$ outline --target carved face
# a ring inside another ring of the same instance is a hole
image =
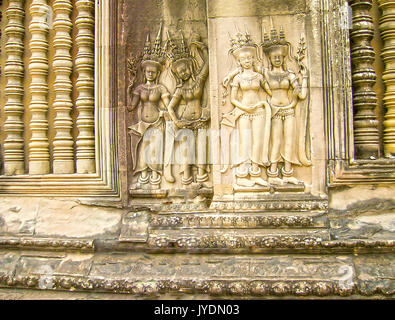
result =
[[[279,67],[283,65],[284,61],[284,54],[281,48],[276,48],[270,52],[269,56],[271,63],[274,67]]]
[[[254,60],[254,56],[252,52],[250,51],[243,51],[242,53],[241,51],[238,57],[238,60],[243,69],[248,69],[252,68]]]
[[[148,82],[149,81],[155,81],[159,73],[158,68],[156,66],[152,65],[147,65],[144,70],[145,76]]]
[[[188,63],[186,62],[179,62],[175,67],[175,72],[178,77],[184,81],[188,81],[191,76],[191,71]]]

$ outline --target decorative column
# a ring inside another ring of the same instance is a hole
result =
[[[377,159],[379,156],[379,138],[378,121],[374,111],[377,105],[377,96],[373,89],[376,79],[376,75],[373,66],[375,58],[375,53],[371,44],[374,34],[374,28],[372,16],[370,14],[373,0],[350,0],[350,4],[352,8],[352,28],[350,33],[351,41],[352,74],[353,92],[354,120],[354,131],[355,157],[361,159]]]
[[[48,106],[47,93],[48,95],[48,85],[47,81],[48,71],[48,26],[47,22],[48,12],[47,0],[32,0],[30,8],[30,12],[32,19],[29,28],[31,35],[30,46],[31,55],[29,63],[29,72],[31,76],[31,82],[30,86],[31,96],[31,101],[29,107],[31,114],[30,126],[31,132],[31,139],[29,145],[29,174],[46,174],[50,173],[50,161],[48,137],[48,122],[47,118]]]
[[[73,107],[73,103],[71,97],[72,87],[71,76],[73,63],[70,51],[72,46],[71,32],[72,28],[71,14],[73,8],[71,0],[53,0],[54,22],[53,24],[55,32],[53,43],[55,51],[53,62],[53,68],[55,76],[54,86],[55,96],[53,106],[55,112],[54,127],[55,135],[53,145],[53,173],[58,174],[69,174],[74,173],[74,151],[73,147],[74,143],[73,138],[71,133],[73,124],[71,113]]]
[[[395,157],[395,0],[378,0],[379,7],[382,11],[382,16],[379,21],[380,26],[379,27],[384,44],[381,56],[383,60],[385,67],[383,74],[383,81],[385,85],[384,104],[386,108],[386,112],[384,118],[384,155],[387,157]]]
[[[23,139],[24,124],[23,120],[24,106],[23,102],[24,92],[23,82],[24,74],[24,65],[23,61],[24,47],[24,42],[23,42],[25,30],[24,25],[24,0],[10,0],[6,12],[7,19],[8,19],[5,31],[7,38],[5,46],[5,51],[7,56],[4,71],[6,79],[5,95],[6,99],[4,110],[5,117],[4,130],[5,135],[4,148],[4,175],[15,175],[24,174],[24,137]]]
[[[79,132],[76,143],[77,147],[76,158],[77,156],[77,173],[95,173],[95,147],[94,124],[94,0],[76,0],[76,7],[78,11],[77,17],[75,22],[78,32],[76,38],[76,43],[78,50],[77,56],[75,62],[75,66],[78,73],[76,84],[78,95],[76,102],[76,106],[78,111],[78,115],[76,124]]]

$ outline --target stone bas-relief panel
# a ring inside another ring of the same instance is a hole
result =
[[[155,32],[146,25],[151,16],[138,17],[137,25],[144,21],[145,41],[139,48],[141,33],[135,29],[135,10],[127,11],[130,29],[127,30],[131,46],[127,45],[128,57],[127,101],[128,119],[128,131],[130,143],[129,169],[130,175],[129,181],[131,198],[141,202],[145,199],[154,199],[172,203],[185,200],[203,203],[212,192],[211,171],[209,163],[209,146],[208,131],[210,127],[210,110],[208,105],[207,84],[209,65],[208,55],[205,5],[204,1],[190,3],[176,7],[172,1],[146,3],[145,9],[152,7],[155,12],[151,26],[156,26]],[[185,21],[178,19],[180,11],[187,10]],[[129,4],[131,9],[138,4]]]
[[[325,182],[325,131],[323,118],[320,43],[320,28],[313,18],[318,12],[308,10],[301,4],[296,12],[280,13],[260,11],[252,16],[246,11],[244,16],[229,17],[217,4],[206,9],[205,1],[185,3],[177,7],[174,1],[147,2],[143,5],[126,1],[124,6],[126,22],[124,32],[128,70],[125,74],[126,107],[127,111],[128,185],[132,204],[175,204],[186,203],[209,206],[212,195],[218,202],[247,200],[260,201],[278,194],[280,203],[290,194],[309,201],[326,199]],[[145,16],[137,13],[146,11],[153,14]]]
[[[228,162],[234,170],[236,191],[240,191],[256,186],[268,187],[272,185],[298,185],[304,189],[304,183],[293,176],[294,171],[293,166],[312,166],[307,154],[307,120],[308,104],[302,104],[308,95],[308,71],[303,62],[306,49],[304,36],[301,37],[296,57],[291,55],[292,47],[290,43],[286,41],[284,31],[281,26],[279,33],[272,24],[270,36],[265,32],[263,42],[259,45],[253,41],[248,31],[243,35],[240,31],[236,34],[236,38],[232,38],[230,52],[237,62],[238,68],[226,76],[222,84],[225,89],[223,105],[226,104],[227,88],[231,87],[230,100],[234,108],[231,112],[223,114],[221,125],[221,134],[229,127],[233,133],[221,136],[221,151],[223,156],[229,150],[229,158],[226,154],[221,160],[225,167],[221,172],[226,173],[229,167]],[[268,62],[268,67],[257,66],[260,46]],[[287,58],[296,60],[299,69],[297,73],[287,68],[286,62]],[[262,172],[267,166],[266,173],[267,179],[262,178]],[[237,137],[232,142],[232,134]]]
[[[321,36],[320,27],[315,21],[317,13],[313,7],[306,11],[302,8],[293,14],[278,14],[264,11],[231,18],[226,13],[222,14],[218,5],[211,12],[209,9],[210,89],[217,94],[210,97],[212,122],[212,129],[219,132],[219,142],[212,147],[214,162],[213,178],[214,188],[214,203],[249,201],[257,202],[273,197],[275,201],[282,201],[291,195],[301,199],[326,199],[325,180],[325,135],[320,41]]]

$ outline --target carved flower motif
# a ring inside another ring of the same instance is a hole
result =
[[[231,294],[238,295],[244,295],[248,293],[248,289],[246,284],[242,282],[234,282],[229,285],[229,290]]]
[[[273,284],[272,289],[273,293],[277,295],[284,295],[289,293],[290,291],[290,285],[286,283],[282,282],[278,282]]]
[[[211,282],[210,281],[208,288],[208,292],[213,295],[218,295],[222,294],[224,290],[224,286],[219,282],[215,281]]]
[[[155,245],[158,247],[165,247],[169,246],[169,242],[170,242],[168,238],[166,237],[157,237],[155,240]]]
[[[264,295],[269,293],[269,287],[265,282],[261,281],[257,281],[253,283],[252,282],[251,289],[252,294],[257,295]]]
[[[318,295],[319,296],[323,296],[330,295],[332,291],[332,288],[330,284],[323,282],[318,282],[314,284],[312,289],[313,289],[314,294]]]
[[[310,295],[312,292],[312,286],[308,283],[304,281],[303,282],[299,282],[297,283],[293,286],[294,292],[298,295]]]

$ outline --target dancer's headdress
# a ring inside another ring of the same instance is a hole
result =
[[[148,33],[144,48],[143,56],[142,61],[142,65],[143,67],[148,64],[152,64],[157,65],[160,67],[165,63],[166,48],[166,44],[163,48],[162,45],[162,39],[161,41],[162,35],[162,24],[161,22],[160,27],[157,36],[153,45],[152,47],[151,45],[150,36]]]
[[[170,36],[169,32],[167,32],[169,51],[167,55],[170,60],[172,65],[174,65],[182,61],[187,61],[192,58],[191,57],[190,51],[186,43],[183,35],[181,31],[181,40],[179,44],[176,44],[176,42]]]
[[[287,50],[289,44],[286,40],[285,37],[285,33],[282,27],[280,27],[280,29],[279,34],[277,31],[273,25],[273,23],[271,29],[270,34],[270,38],[266,30],[265,28],[264,31],[264,37],[263,41],[261,45],[263,48],[263,52],[267,53],[273,49],[276,48],[280,48],[284,50]]]
[[[253,42],[250,35],[247,29],[244,35],[239,31],[235,34],[236,38],[234,38],[230,37],[231,46],[230,53],[232,53],[237,59],[239,55],[239,54],[244,51],[250,51],[254,53],[255,54],[256,52],[257,44]]]

